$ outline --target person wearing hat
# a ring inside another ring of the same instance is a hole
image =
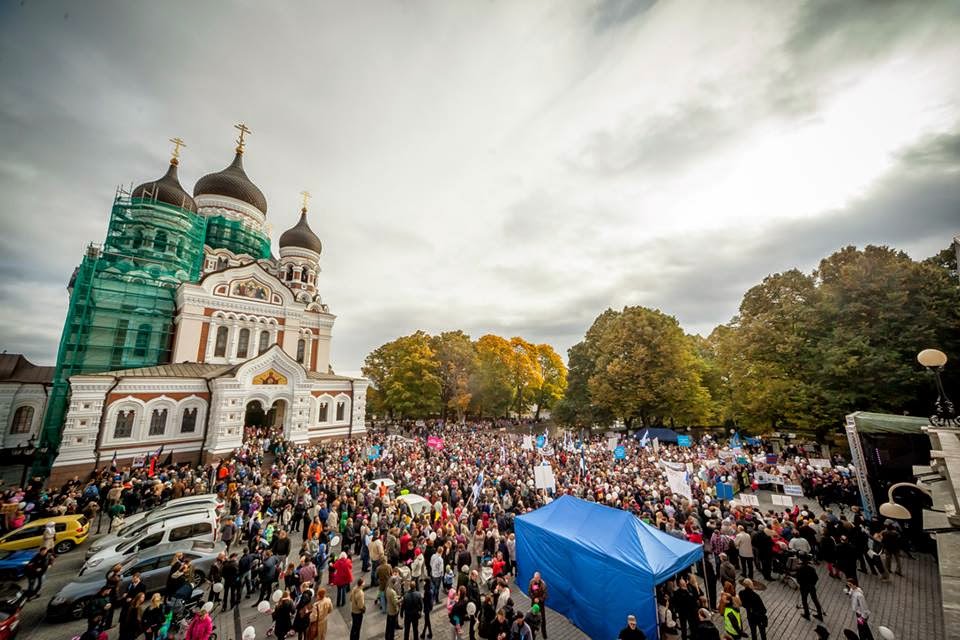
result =
[[[637,623],[636,618],[633,614],[627,615],[627,626],[620,631],[618,635],[618,640],[646,640],[646,637],[643,631],[637,628]]]

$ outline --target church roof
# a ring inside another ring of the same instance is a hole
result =
[[[24,383],[29,384],[52,384],[55,370],[54,366],[39,366],[32,363],[21,354],[12,354],[2,353],[0,357],[0,382]]]
[[[165,378],[201,378],[212,379],[220,376],[239,366],[231,364],[187,363],[176,363],[147,367],[111,371],[88,375],[99,376],[121,377],[126,378],[132,377]]]
[[[242,151],[238,150],[232,163],[221,171],[205,175],[198,180],[194,188],[194,196],[198,196],[203,194],[228,196],[247,203],[255,207],[265,215],[267,211],[267,202],[263,192],[247,177],[242,164]]]
[[[231,373],[243,364],[176,363],[155,366],[112,371],[87,375],[122,378],[195,378],[214,379]],[[313,380],[324,381],[348,381],[354,379],[350,377],[312,371],[306,371],[307,377]]]
[[[304,248],[312,251],[318,254],[322,253],[322,245],[320,240],[312,230],[307,222],[306,215],[306,209],[303,209],[297,224],[283,233],[279,239],[279,246],[282,248],[290,246]]]
[[[196,203],[192,197],[184,190],[179,181],[177,173],[177,163],[172,160],[167,172],[159,179],[138,185],[132,192],[131,197],[157,201],[172,205],[193,212],[197,211]]]

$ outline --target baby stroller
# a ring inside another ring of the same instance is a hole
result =
[[[797,552],[790,550],[782,553],[780,560],[780,566],[774,570],[780,574],[780,581],[792,589],[797,590],[800,588],[795,576],[801,563]]]

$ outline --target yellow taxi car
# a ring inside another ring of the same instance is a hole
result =
[[[43,533],[47,523],[55,523],[55,538],[54,549],[55,553],[60,554],[67,552],[83,542],[89,534],[90,524],[85,516],[78,514],[73,514],[31,521],[23,526],[0,537],[0,551],[12,551],[37,548],[43,545]]]

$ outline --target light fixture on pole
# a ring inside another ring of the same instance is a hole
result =
[[[892,485],[888,490],[888,501],[879,507],[880,514],[886,517],[898,520],[908,520],[912,518],[911,512],[903,506],[895,502],[893,497],[894,491],[900,488],[907,487],[921,491],[929,498],[931,494],[929,489],[921,485],[903,482]]]
[[[935,405],[935,413],[929,417],[929,421],[932,426],[940,428],[955,428],[960,427],[960,423],[952,401],[946,395],[940,374],[947,361],[947,355],[936,349],[925,349],[918,354],[917,359],[919,363],[933,373],[937,390],[937,399]]]

